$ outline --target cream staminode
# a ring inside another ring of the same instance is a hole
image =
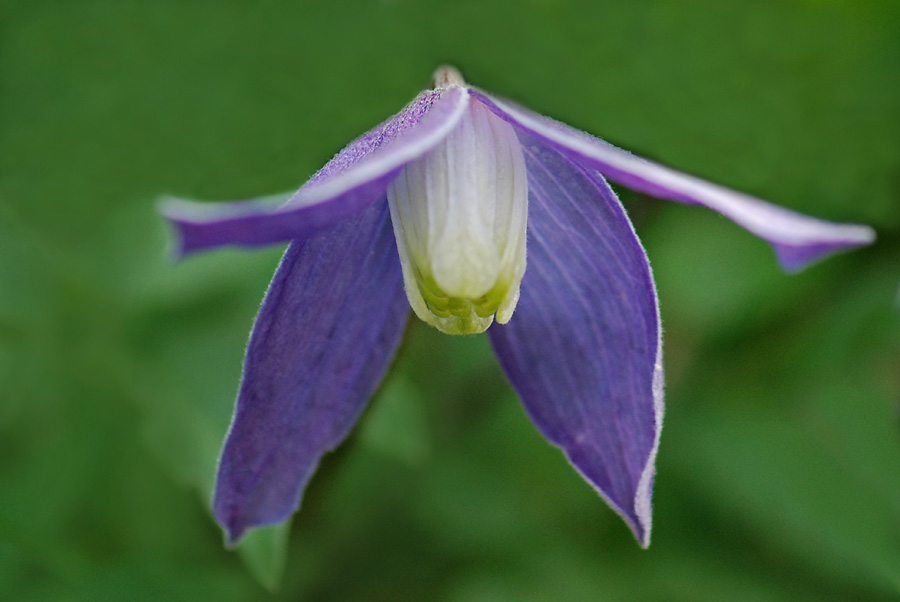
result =
[[[419,318],[448,334],[470,334],[482,332],[490,326],[495,316],[499,323],[507,323],[515,309],[526,262],[527,183],[523,151],[513,128],[475,99],[471,99],[465,113],[446,139],[430,152],[407,165],[389,187],[387,193],[408,300]],[[464,86],[456,70],[440,69],[435,75],[435,87]]]

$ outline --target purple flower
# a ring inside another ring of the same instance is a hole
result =
[[[647,257],[621,204],[605,179],[656,197],[711,208],[773,245],[782,268],[795,271],[828,254],[873,242],[875,234],[866,226],[834,224],[801,215],[637,157],[608,143],[466,85],[454,69],[438,69],[434,84],[394,117],[350,144],[280,207],[245,201],[215,206],[171,200],[162,208],[179,232],[182,254],[221,245],[257,246],[292,240],[273,278],[250,337],[235,413],[219,462],[213,512],[233,544],[250,528],[282,522],[299,507],[302,493],[323,455],[343,441],[380,383],[398,347],[411,307],[418,317],[448,334],[487,332],[499,361],[534,423],[631,528],[642,547],[650,544],[651,496],[663,411],[661,329],[655,288]]]

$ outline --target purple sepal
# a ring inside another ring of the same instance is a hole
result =
[[[647,257],[616,195],[599,175],[587,172],[538,139],[520,134],[525,153],[529,185],[528,263],[516,312],[507,325],[494,325],[488,331],[499,361],[540,433],[564,451],[569,460],[631,528],[642,547],[649,544],[651,525],[651,493],[663,411],[663,383],[660,323],[655,289]]]
[[[875,238],[874,230],[866,226],[854,224],[837,224],[805,216],[647,160],[567,125],[540,115],[472,88],[470,93],[504,119],[544,141],[580,165],[597,170],[607,178],[632,189],[658,198],[690,204],[698,204],[718,212],[773,245],[782,267],[794,272],[832,253],[872,243]]]
[[[325,453],[339,444],[347,435],[386,372],[398,346],[409,312],[387,202],[371,206],[358,216],[289,246],[264,299],[249,341],[234,418],[220,458],[213,505],[215,517],[226,531],[228,544],[234,544],[248,528],[279,523],[298,509],[303,489]]]
[[[444,89],[424,91],[398,114],[348,145],[280,207],[251,201],[228,203],[201,203],[171,198],[161,203],[160,212],[175,225],[179,239],[178,254],[182,255],[202,249],[224,245],[256,246],[299,239],[355,215],[383,196],[388,185],[405,164],[427,152],[442,140],[455,125],[468,106],[469,98],[467,90],[458,86]]]

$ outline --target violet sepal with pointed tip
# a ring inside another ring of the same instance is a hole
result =
[[[462,88],[424,91],[401,112],[347,146],[280,207],[274,208],[268,204],[250,201],[210,204],[170,198],[161,203],[160,211],[178,229],[179,255],[223,245],[258,246],[299,239],[353,216],[383,196],[387,187],[405,164],[427,152],[445,138],[462,116],[469,103],[468,93]]]
[[[503,118],[556,148],[575,162],[598,171],[611,180],[639,192],[662,199],[704,206],[717,212],[773,245],[782,267],[788,271],[796,271],[832,253],[872,243],[876,237],[870,227],[854,224],[837,224],[799,214],[642,158],[565,124],[534,113],[478,90],[471,90],[472,94]]]
[[[481,103],[515,128],[525,153],[528,185],[528,259],[518,307],[507,325],[493,325],[488,332],[499,360],[534,423],[625,521],[643,547],[650,541],[652,487],[663,412],[661,333],[655,288],[647,259],[621,204],[603,177],[659,198],[708,207],[771,243],[783,268],[793,271],[832,253],[872,242],[875,234],[865,226],[832,223],[804,216],[637,157],[604,141],[464,85],[456,77],[442,77],[438,89],[423,92],[399,114],[351,143],[280,207],[248,202],[215,205],[169,200],[161,209],[176,227],[182,254],[223,245],[253,246],[293,240],[273,280],[250,339],[235,415],[219,465],[213,512],[233,544],[248,528],[281,522],[299,507],[302,492],[322,456],[344,439],[383,376],[395,352],[409,310],[387,208],[386,189],[408,164],[441,144],[473,103]]]
[[[548,440],[560,447],[574,466],[629,525],[644,548],[649,544],[651,521],[650,494],[663,411],[661,328],[655,289],[647,257],[617,197],[600,175],[587,172],[541,141],[523,135],[530,194],[528,245],[529,261],[515,318],[505,325],[492,327],[488,332],[502,366],[536,426]]]
[[[400,341],[409,312],[387,206],[383,203],[370,206],[360,215],[288,247],[266,295],[250,337],[234,418],[220,460],[214,499],[214,516],[226,530],[228,543],[235,543],[247,528],[278,523],[288,518],[299,506],[303,489],[323,456],[345,438],[382,379]]]

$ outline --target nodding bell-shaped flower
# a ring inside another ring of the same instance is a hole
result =
[[[486,331],[501,365],[535,425],[626,522],[642,546],[650,544],[652,487],[663,414],[662,340],[656,292],[647,257],[624,210],[605,178],[657,198],[710,208],[772,244],[783,269],[793,271],[832,253],[873,242],[875,234],[867,226],[835,224],[804,216],[643,159],[589,135],[466,85],[455,69],[440,68],[432,86],[398,114],[347,146],[280,207],[254,201],[214,205],[169,199],[161,209],[177,228],[181,254],[223,245],[254,246],[291,241],[271,283],[250,337],[234,416],[220,459],[212,510],[233,544],[250,528],[283,522],[299,507],[302,493],[323,455],[346,437],[383,377],[400,342],[410,307],[420,319],[451,335]]]

